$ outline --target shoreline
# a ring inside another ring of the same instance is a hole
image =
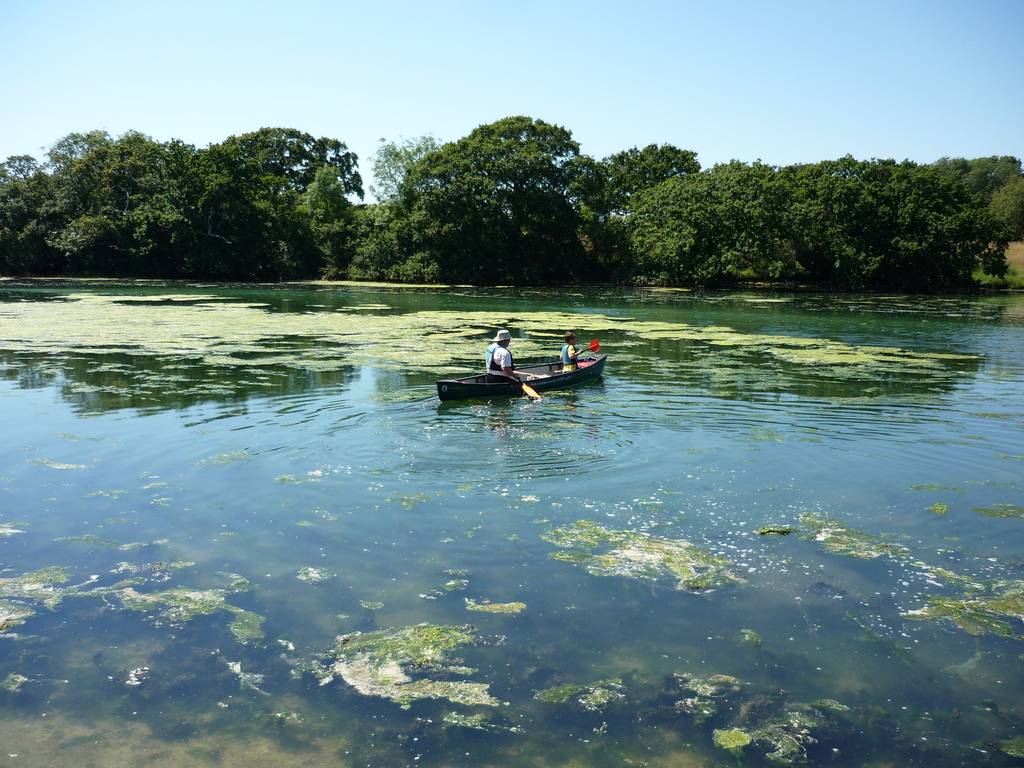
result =
[[[1024,293],[1024,286],[989,284],[980,284],[972,290],[927,293],[866,288],[855,290],[841,289],[831,286],[801,283],[761,281],[739,282],[730,286],[705,287],[644,285],[626,285],[611,283],[555,283],[543,285],[495,285],[459,283],[412,283],[347,280],[294,280],[282,281],[202,280],[179,278],[69,276],[0,276],[0,286],[62,285],[67,284],[123,286],[128,285],[146,286],[173,285],[195,288],[213,287],[292,288],[369,288],[415,290],[471,289],[490,290],[557,290],[565,288],[656,292],[667,293],[714,293],[739,291],[803,293],[818,293],[846,295],[969,296]],[[1024,275],[1024,263],[1019,270]]]

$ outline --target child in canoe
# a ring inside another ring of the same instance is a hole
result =
[[[565,343],[562,348],[561,352],[562,372],[576,371],[577,367],[577,358],[580,352],[576,347],[576,336],[574,332],[570,331],[565,333]]]

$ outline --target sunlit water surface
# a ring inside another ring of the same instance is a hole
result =
[[[1024,731],[1024,625],[1016,589],[1024,575],[1024,297],[933,298],[715,293],[388,289],[346,286],[238,288],[176,284],[115,285],[0,282],[0,609],[0,765],[556,766],[725,766],[801,762],[834,765],[1012,765]],[[474,705],[440,697],[401,702],[360,689],[332,670],[329,652],[339,635],[420,625],[464,626],[475,637],[434,664],[404,664],[408,678],[486,684],[492,704]],[[542,399],[439,404],[434,380],[478,367],[495,327],[510,327],[520,362],[553,358],[566,324],[610,355],[603,380]],[[646,544],[684,540],[721,559],[729,579],[687,589]],[[556,543],[578,520],[600,524],[609,538],[594,553]],[[224,605],[189,615],[145,595],[217,594]],[[974,598],[975,612],[960,620],[913,613],[938,604],[957,610]],[[518,614],[467,610],[485,603],[526,603]],[[568,684],[582,687],[560,704],[536,695]],[[729,750],[714,742],[731,728],[752,741]],[[759,535],[765,525],[792,527],[791,535]],[[231,625],[247,617],[258,625],[249,634]],[[30,575],[58,565],[61,579]]]

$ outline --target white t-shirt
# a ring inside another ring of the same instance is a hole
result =
[[[512,367],[512,357],[508,349],[499,345],[494,352],[492,358],[495,364],[500,368]]]

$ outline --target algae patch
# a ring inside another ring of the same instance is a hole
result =
[[[33,609],[19,604],[0,600],[0,633],[4,633],[11,629],[22,624],[35,613]]]
[[[120,589],[112,589],[107,593],[120,601],[123,607],[128,610],[155,614],[158,622],[175,626],[179,626],[199,616],[208,615],[221,611],[231,614],[232,618],[229,629],[239,642],[250,643],[263,640],[264,634],[261,628],[264,617],[226,602],[226,598],[233,590],[219,589],[197,590],[185,588],[174,588],[158,592],[140,593],[131,586]]]
[[[447,727],[458,727],[477,731],[494,732],[522,733],[522,727],[504,725],[490,721],[485,713],[471,713],[447,712],[442,719],[442,724]]]
[[[620,678],[610,678],[584,685],[574,684],[561,685],[542,690],[535,694],[534,699],[547,704],[570,705],[591,712],[600,712],[612,703],[621,701],[625,699],[625,689]]]
[[[903,617],[916,620],[935,619],[951,622],[971,635],[992,634],[1007,637],[1024,638],[1020,633],[1021,623],[1024,619],[1024,580],[1003,580],[990,585],[984,593],[974,592],[957,597],[942,596],[929,598],[924,607],[904,612]]]
[[[420,624],[401,628],[340,635],[327,653],[328,664],[320,684],[325,684],[335,677],[340,678],[362,695],[381,697],[393,701],[405,709],[419,699],[446,699],[458,704],[496,706],[502,703],[488,693],[489,684],[458,680],[439,680],[426,677],[413,677],[428,672],[451,675],[469,672],[464,666],[448,663],[451,652],[461,646],[470,646],[478,640],[472,626],[455,626]]]
[[[296,579],[309,583],[317,583],[325,581],[331,578],[331,574],[324,569],[316,567],[308,566],[299,569],[296,574]]]
[[[1012,504],[998,504],[988,507],[974,507],[972,511],[989,517],[1004,518],[1024,518],[1024,506]]]
[[[741,753],[745,747],[749,745],[752,741],[750,735],[741,729],[735,728],[728,729],[715,729],[712,734],[713,742],[716,746],[736,754]]]
[[[466,609],[470,611],[498,614],[518,614],[527,608],[526,603],[522,602],[493,603],[485,600],[478,602],[470,598],[465,598]]]
[[[541,535],[542,539],[563,549],[551,554],[551,558],[583,566],[591,574],[605,576],[621,576],[651,581],[667,578],[674,579],[676,590],[706,590],[743,581],[729,571],[730,562],[722,557],[711,553],[685,540],[661,538],[642,532],[609,529],[595,522],[580,520],[570,525],[553,529]]]
[[[701,724],[719,713],[719,700],[741,691],[742,683],[736,678],[730,675],[718,674],[706,676],[696,676],[684,673],[678,673],[673,676],[674,686],[684,695],[673,704],[676,712],[692,719],[694,723]]]
[[[1010,757],[1019,758],[1024,758],[1024,736],[1018,736],[1012,739],[1000,740],[999,747],[1002,752]]]
[[[837,520],[806,513],[800,516],[800,522],[805,532],[804,537],[821,543],[830,552],[863,559],[873,559],[884,555],[897,558],[905,557],[909,551],[906,547],[848,526]]]
[[[24,684],[28,682],[29,678],[23,675],[16,673],[9,673],[0,683],[0,689],[12,694],[16,694],[20,692]]]

